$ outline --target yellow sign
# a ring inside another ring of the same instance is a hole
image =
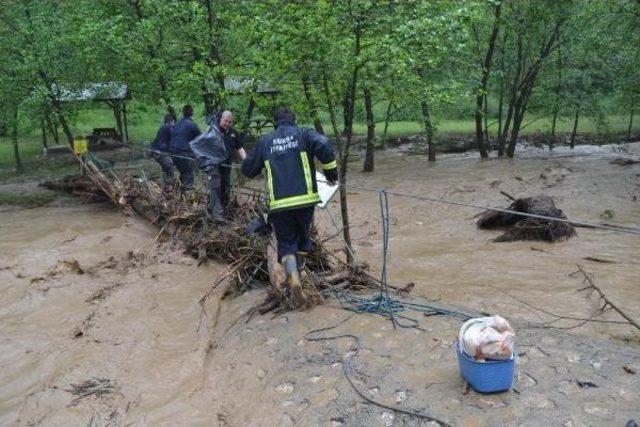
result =
[[[83,138],[79,138],[74,140],[74,153],[78,155],[80,155],[85,154],[88,150],[88,145],[87,140]]]

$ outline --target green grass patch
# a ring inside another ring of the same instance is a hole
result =
[[[33,208],[45,206],[54,200],[58,196],[54,193],[49,191],[42,191],[25,193],[0,192],[0,205],[20,206],[26,208]]]

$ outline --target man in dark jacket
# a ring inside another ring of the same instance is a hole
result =
[[[243,146],[243,138],[233,126],[233,115],[231,111],[226,110],[221,113],[219,124],[219,128],[222,133],[225,147],[227,153],[227,157],[221,166],[221,198],[223,207],[226,209],[230,200],[230,195],[232,164],[235,156],[234,153],[237,153],[242,161],[246,158],[246,152]]]
[[[175,117],[170,114],[166,114],[164,117],[164,124],[159,128],[155,139],[151,145],[152,150],[151,155],[158,163],[162,169],[165,188],[169,188],[173,186],[174,164],[170,156],[166,154],[169,150],[171,139],[171,134],[175,121]]]
[[[192,154],[189,144],[190,141],[200,135],[200,131],[197,125],[192,121],[193,109],[190,105],[183,106],[183,117],[173,128],[171,136],[170,152],[173,157],[173,161],[180,174],[181,190],[184,193],[190,191],[193,186],[194,178]]]
[[[320,200],[317,187],[314,159],[318,159],[328,182],[333,185],[337,180],[337,165],[332,148],[325,136],[309,128],[300,128],[295,125],[295,116],[284,106],[276,111],[274,119],[276,128],[274,132],[262,137],[252,151],[242,163],[242,172],[249,177],[256,177],[265,167],[267,174],[267,185],[269,192],[269,203],[270,219],[273,224],[278,244],[278,260],[283,264],[291,291],[294,304],[303,306],[304,302],[296,254],[302,256],[311,250],[310,229],[313,219],[314,207]]]
[[[231,127],[229,121],[230,112],[226,111],[222,113],[214,113],[210,122],[210,127],[207,131],[190,142],[190,147],[198,162],[200,168],[206,173],[209,195],[208,211],[215,221],[224,221],[226,211],[229,199],[228,194],[230,182],[230,176],[231,158],[235,150],[243,159],[246,155],[239,141],[235,141],[230,138],[238,138],[230,133]],[[227,131],[223,130],[221,126],[227,126]]]

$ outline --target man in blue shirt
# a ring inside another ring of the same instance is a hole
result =
[[[168,153],[171,141],[171,134],[175,121],[175,117],[169,113],[164,116],[164,124],[159,128],[155,139],[151,145],[152,152],[151,157],[155,159],[161,167],[163,174],[163,179],[166,189],[173,187],[174,179],[174,164],[170,156],[164,153]]]
[[[174,163],[180,174],[181,192],[184,194],[192,189],[194,180],[193,160],[192,152],[188,143],[200,135],[200,131],[197,125],[192,120],[193,108],[190,104],[183,107],[183,117],[173,128],[171,135],[170,153],[172,154]]]

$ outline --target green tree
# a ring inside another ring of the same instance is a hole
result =
[[[538,78],[549,57],[553,54],[558,47],[561,28],[567,23],[572,11],[572,4],[568,2],[543,1],[533,2],[515,0],[506,4],[507,8],[502,11],[504,32],[506,32],[504,52],[506,66],[502,78],[506,80],[507,94],[507,110],[504,125],[498,138],[498,156],[506,155],[513,158],[520,130],[534,90],[539,82]]]

